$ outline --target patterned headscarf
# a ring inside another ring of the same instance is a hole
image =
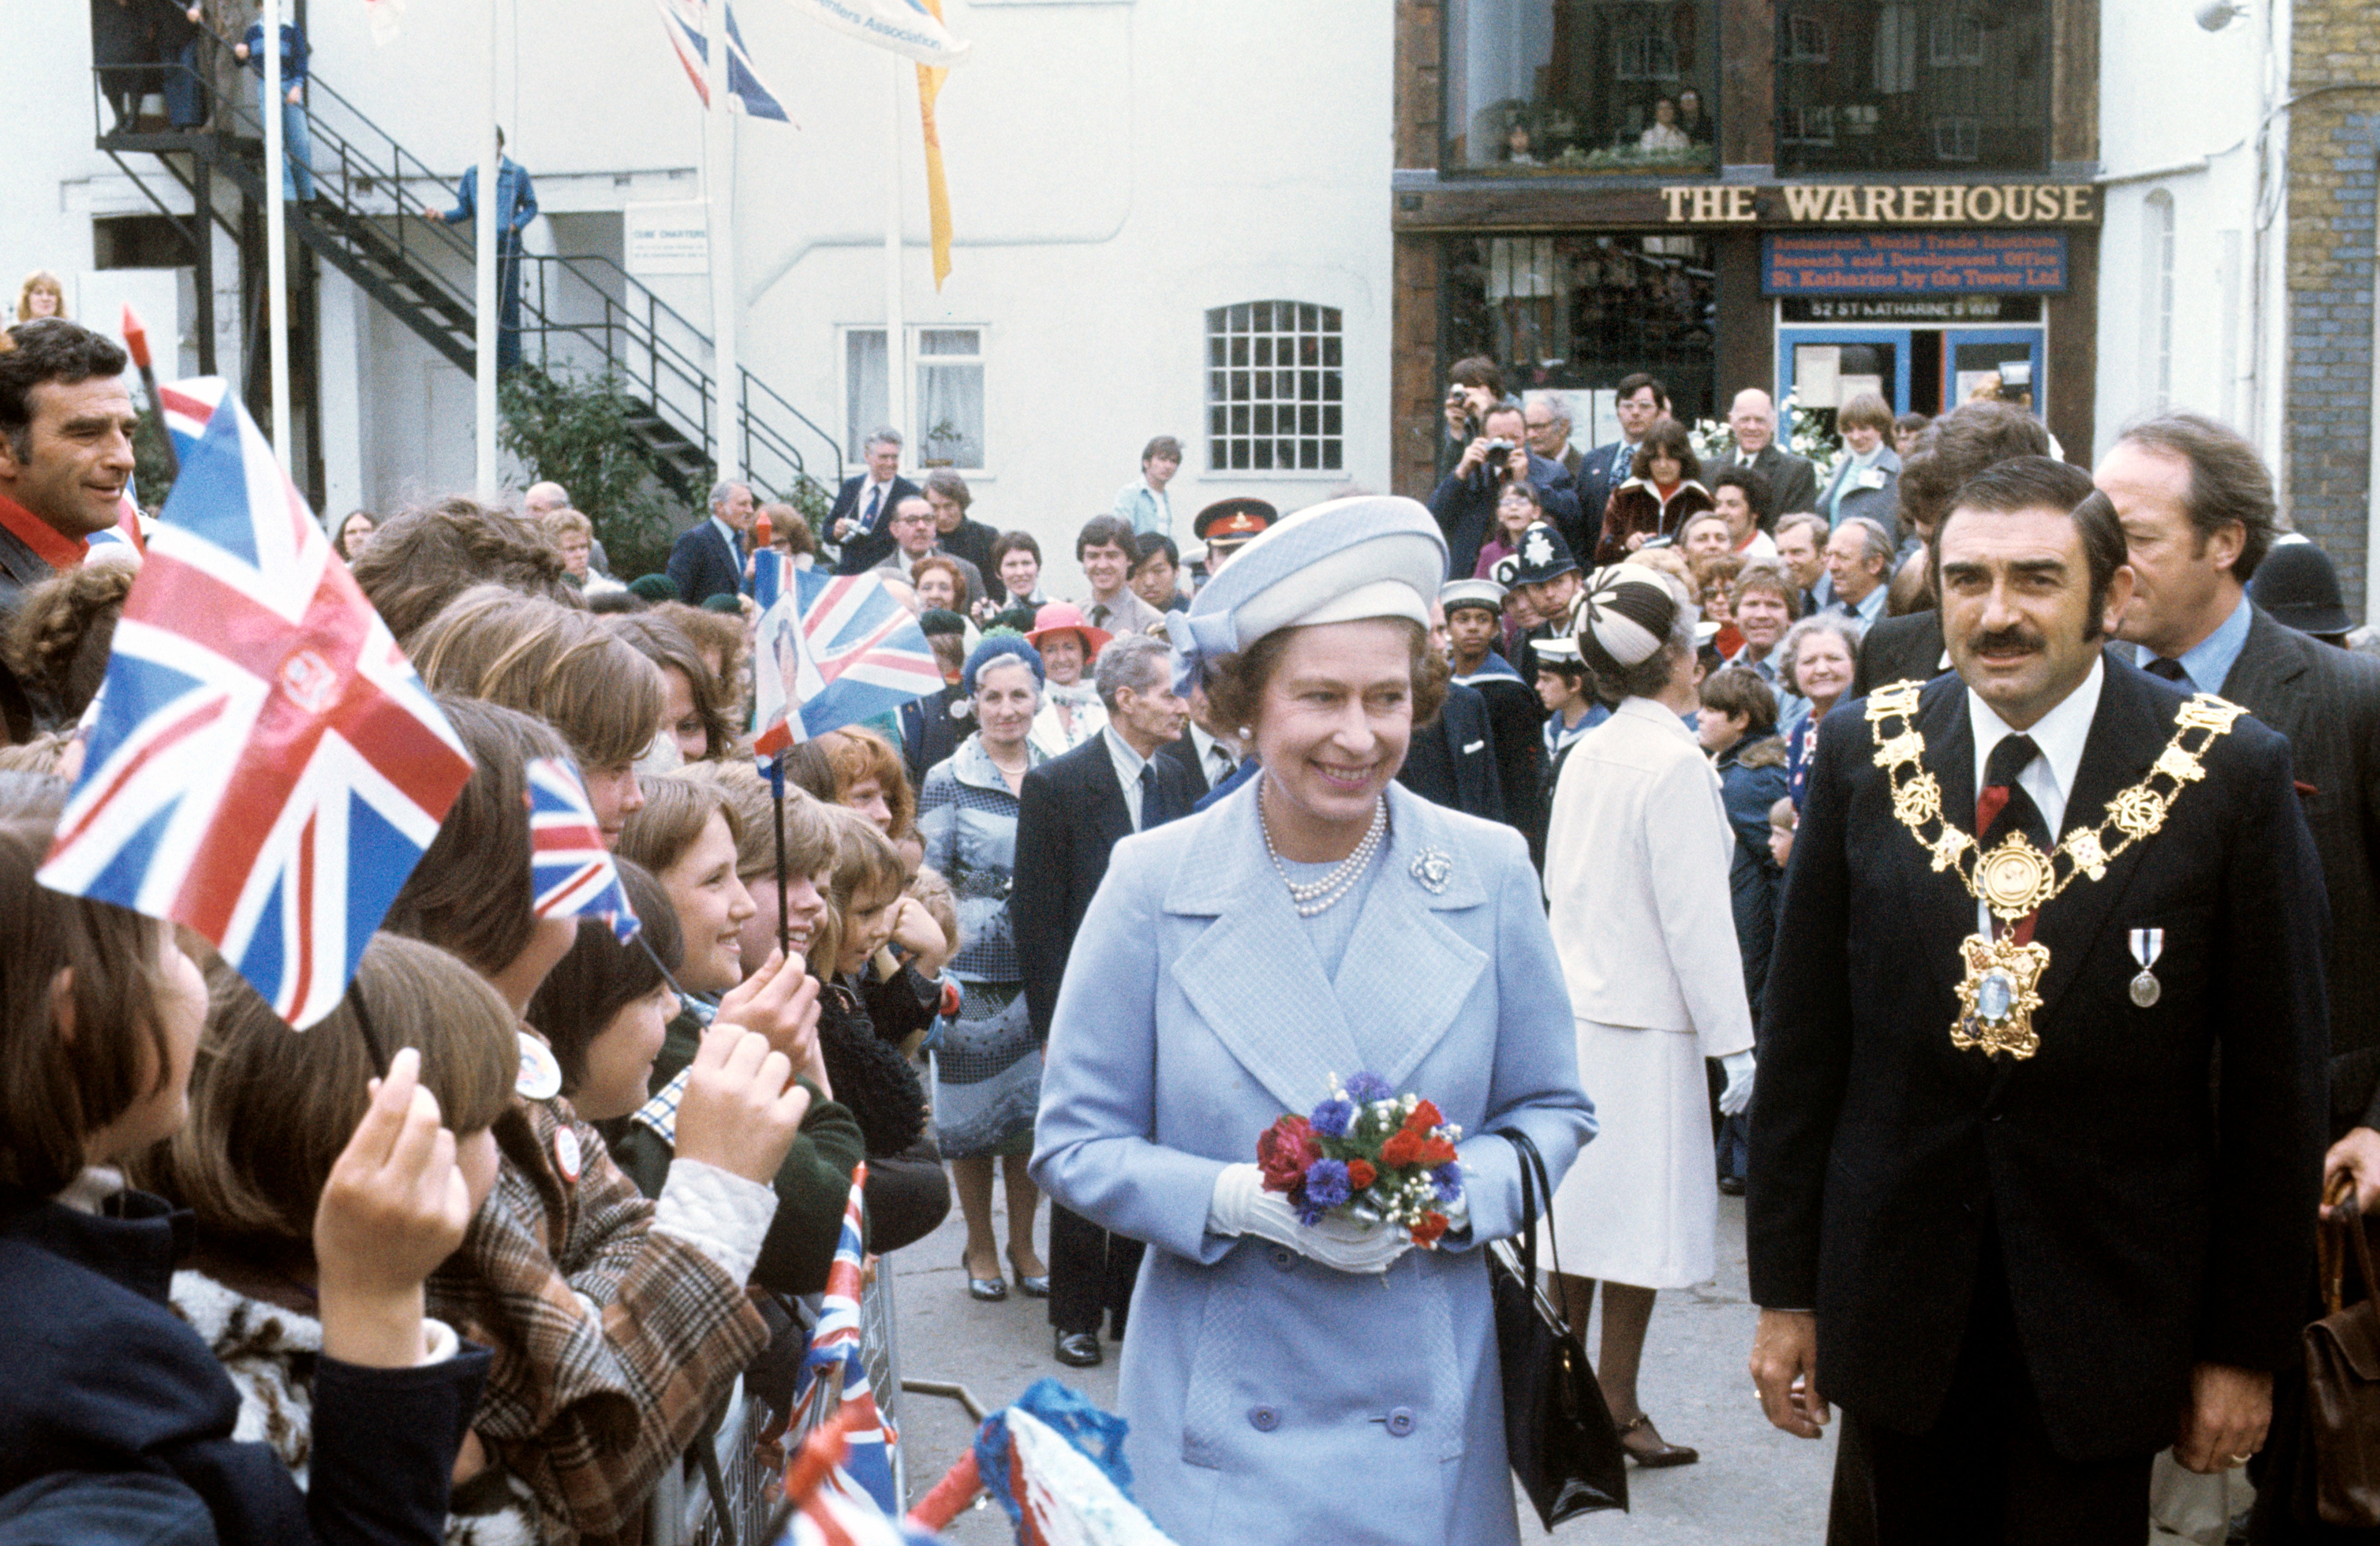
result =
[[[1622,564],[1604,567],[1593,576],[1579,608],[1576,635],[1584,660],[1599,674],[1619,675],[1650,659],[1666,645],[1676,620],[1679,603],[1663,576],[1642,566]]]

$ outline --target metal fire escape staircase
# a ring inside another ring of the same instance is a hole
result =
[[[467,376],[476,373],[472,234],[421,216],[459,203],[458,184],[433,172],[318,75],[310,74],[305,97],[315,197],[287,202],[286,227],[298,242],[357,286]],[[721,404],[709,336],[608,258],[521,255],[519,333],[523,362],[543,370],[613,375],[632,408],[631,430],[669,487],[699,508],[710,480],[710,447]],[[197,262],[201,371],[213,371],[212,249],[204,224],[211,219],[227,232],[241,251],[251,339],[261,312],[265,181],[261,133],[253,103],[217,97],[203,66],[195,79],[198,103],[213,108],[204,128],[178,128],[148,119],[114,121],[107,78],[128,68],[190,83],[191,71],[171,65],[94,68],[96,144],[180,230]],[[729,409],[747,477],[764,493],[790,499],[807,484],[831,494],[842,477],[841,442],[747,369],[740,369]],[[189,197],[195,214],[185,223],[138,168],[141,157],[163,168]],[[212,33],[200,39],[200,51],[228,46]]]

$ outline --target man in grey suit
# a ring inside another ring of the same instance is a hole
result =
[[[1587,454],[1569,440],[1573,427],[1568,397],[1559,392],[1539,392],[1529,395],[1524,401],[1524,432],[1530,449],[1542,457],[1560,464],[1577,481]]]
[[[1772,489],[1772,515],[1763,525],[1773,533],[1775,516],[1815,509],[1818,490],[1813,463],[1775,444],[1778,424],[1775,406],[1767,392],[1750,386],[1735,395],[1728,419],[1734,445],[1719,458],[1721,465],[1742,465],[1759,472]]]

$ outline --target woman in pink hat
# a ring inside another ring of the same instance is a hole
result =
[[[1096,736],[1107,724],[1107,715],[1093,686],[1091,665],[1112,635],[1091,625],[1078,606],[1063,602],[1045,604],[1037,611],[1035,629],[1024,637],[1040,652],[1048,672],[1043,704],[1029,734],[1033,746],[1046,756],[1057,756]]]

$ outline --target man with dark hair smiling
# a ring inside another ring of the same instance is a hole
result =
[[[2295,1356],[2323,1134],[2325,910],[2320,870],[2279,737],[2221,700],[2184,697],[2101,649],[2134,591],[2116,511],[2077,469],[2031,456],[1997,465],[1962,486],[1936,536],[1935,569],[1955,676],[1894,683],[1831,714],[1810,776],[1763,1015],[1747,1219],[1751,1293],[1762,1309],[1750,1365],[1766,1415],[1786,1431],[1815,1438],[1838,1399],[1864,1447],[1876,1540],[1882,1542],[2137,1543],[2154,1455],[2167,1445],[2193,1471],[2237,1467],[2264,1443],[2275,1371]]]
[[[130,438],[137,420],[121,377],[128,357],[112,340],[67,320],[46,319],[18,325],[15,348],[0,355],[0,630],[13,617],[23,591],[83,562],[89,537],[115,524],[134,462]],[[35,703],[4,661],[0,661],[0,705],[12,740],[27,739],[49,716],[47,705]]]

